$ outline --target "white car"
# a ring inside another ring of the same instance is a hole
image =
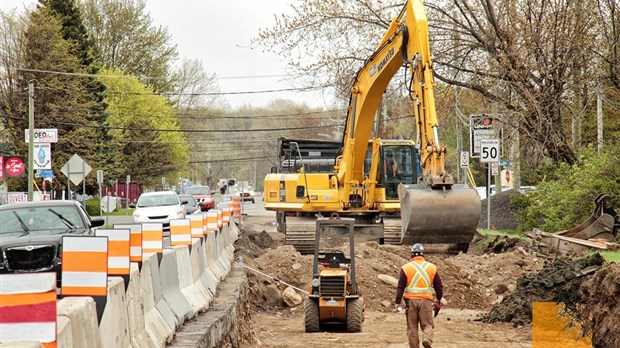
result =
[[[133,214],[133,223],[159,222],[163,223],[163,228],[165,231],[169,231],[171,219],[178,219],[185,218],[186,214],[183,204],[187,204],[187,201],[182,202],[174,191],[161,191],[157,192],[150,192],[141,194],[136,204]]]

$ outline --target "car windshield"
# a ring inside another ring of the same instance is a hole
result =
[[[68,206],[43,206],[41,207],[24,207],[13,209],[5,209],[0,212],[0,234],[12,234],[16,233],[25,234],[46,234],[44,232],[83,229],[87,228],[76,207]]]
[[[194,196],[186,195],[180,195],[179,198],[182,201],[187,201],[187,206],[193,207],[197,206],[197,201],[192,197]]]
[[[185,193],[191,195],[207,195],[211,194],[210,189],[210,188],[206,186],[202,186],[198,187],[190,187],[185,190]]]
[[[149,195],[144,195],[140,197],[137,203],[137,207],[146,207],[163,206],[167,206],[176,205],[180,203],[175,193],[166,193],[165,194]]]

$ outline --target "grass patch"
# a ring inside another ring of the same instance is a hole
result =
[[[606,261],[607,262],[613,262],[620,263],[620,251],[598,251],[598,253],[600,253]]]
[[[512,237],[519,238],[523,237],[524,235],[523,233],[517,230],[493,230],[481,229],[477,229],[478,232],[483,235],[491,235],[495,236],[495,235]]]
[[[125,208],[117,210],[116,210],[110,213],[109,214],[109,215],[118,216],[128,215],[130,216],[133,214],[134,208],[130,208],[126,209]],[[108,213],[104,213],[105,216]]]

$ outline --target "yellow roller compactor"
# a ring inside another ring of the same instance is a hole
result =
[[[375,225],[382,228],[386,242],[454,244],[460,250],[466,251],[474,235],[480,216],[480,200],[476,191],[465,185],[455,183],[454,178],[445,171],[446,147],[439,143],[438,128],[433,90],[434,83],[426,14],[421,0],[409,0],[394,20],[375,51],[366,61],[357,74],[351,93],[341,150],[336,158],[332,173],[304,171],[302,154],[297,145],[301,167],[296,173],[271,173],[266,176],[264,196],[265,209],[279,212],[287,243],[295,245],[301,252],[312,253],[314,241],[314,221],[294,224],[290,215],[329,215],[334,212],[344,217],[353,217],[362,225]],[[373,124],[383,94],[390,80],[404,64],[411,71],[410,91],[414,104],[414,114],[417,133],[416,147],[414,141],[371,139]],[[401,216],[396,221],[390,216]],[[422,172],[417,173],[418,164]]]

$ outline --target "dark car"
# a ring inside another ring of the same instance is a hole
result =
[[[208,186],[192,186],[185,189],[185,194],[191,195],[195,198],[199,205],[202,211],[207,211],[210,209],[214,208],[214,200],[212,192]]]
[[[183,208],[185,211],[186,215],[189,215],[194,214],[201,211],[201,209],[196,200],[193,196],[185,194],[186,195],[178,195],[178,196],[181,201],[187,201],[187,203],[183,204]]]
[[[62,237],[67,235],[74,236],[85,235],[90,236],[94,235],[94,227],[102,226],[105,221],[102,217],[91,218],[79,202],[75,201],[43,201],[9,204],[0,206],[0,273],[13,273],[55,271],[60,276],[61,268]]]

